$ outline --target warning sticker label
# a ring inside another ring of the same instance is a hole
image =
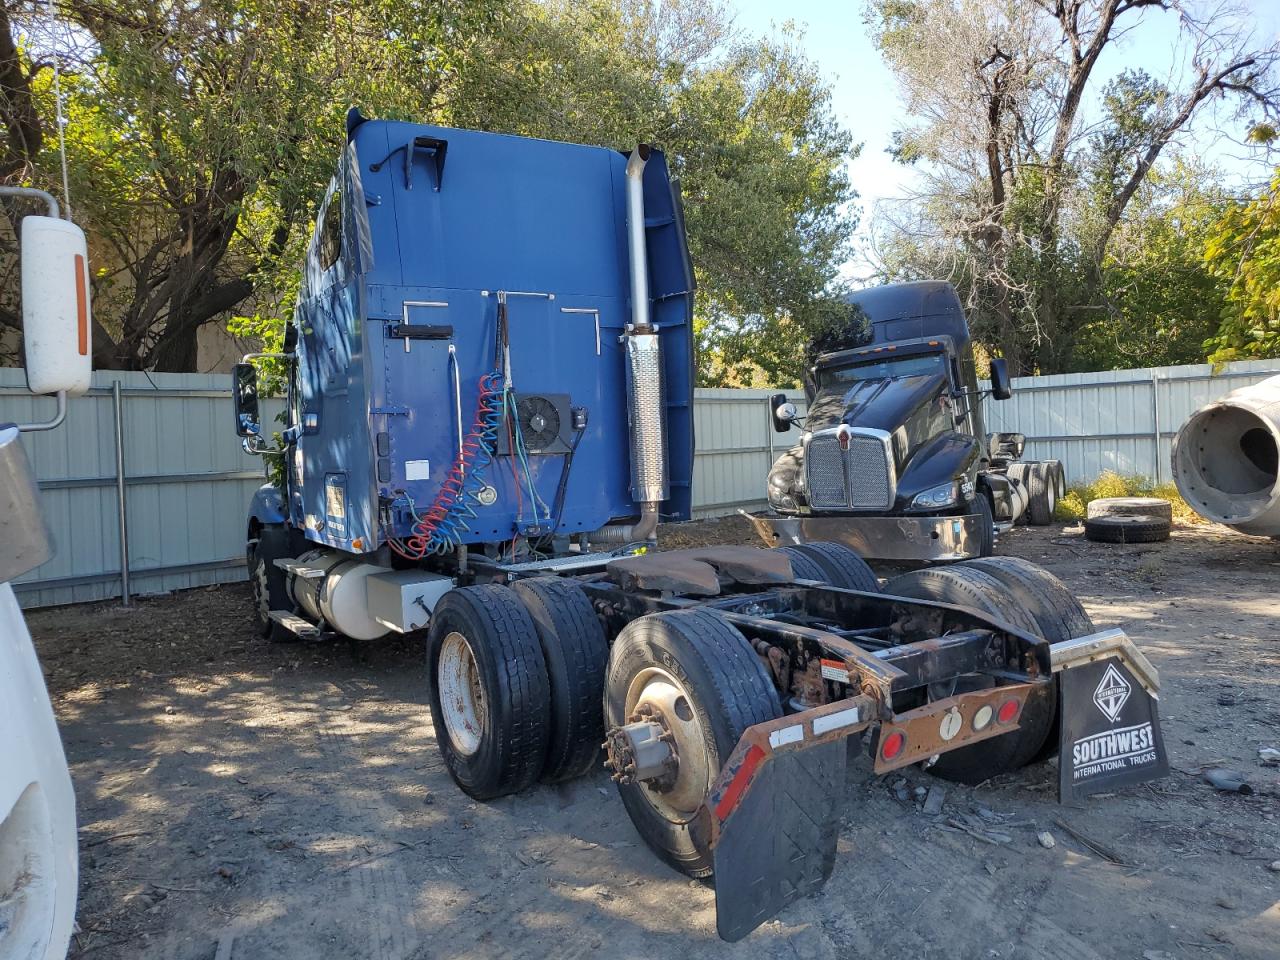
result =
[[[821,668],[821,674],[824,679],[835,681],[841,683],[848,684],[850,679],[848,669],[843,661],[827,659],[823,658],[820,662]]]

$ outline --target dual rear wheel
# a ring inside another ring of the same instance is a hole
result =
[[[1025,487],[1028,501],[1025,517],[1030,525],[1045,526],[1052,523],[1057,502],[1065,494],[1064,469],[1060,461],[1054,460],[1039,461],[1016,461],[1008,466],[1007,475]]]
[[[1018,630],[1054,643],[1090,634],[1095,628],[1087,613],[1063,583],[1047,571],[1027,561],[1011,557],[985,557],[950,566],[913,571],[890,579],[883,592],[895,596],[936,601],[970,608],[1004,622]],[[938,777],[973,784],[1047,758],[1057,752],[1058,692],[1056,680],[1038,687],[1027,700],[1016,731],[942,754],[929,770]],[[952,688],[928,691],[931,700],[990,686],[996,681],[979,673],[959,677]],[[937,636],[937,625],[921,624],[917,629]],[[925,637],[908,635],[903,640],[917,640]]]
[[[482,801],[522,790],[539,780],[553,783],[583,775],[598,761],[603,733],[600,699],[608,651],[603,630],[585,593],[569,580],[539,578],[518,582],[513,588],[494,584],[471,586],[449,591],[435,608],[427,642],[428,666],[432,679],[430,704],[438,744],[451,775],[467,794]]]

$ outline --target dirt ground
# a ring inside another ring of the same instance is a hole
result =
[[[944,783],[916,770],[875,780],[866,764],[852,765],[835,875],[820,895],[801,901],[736,946],[716,939],[712,888],[665,869],[641,844],[605,775],[479,805],[459,792],[441,766],[427,710],[420,640],[272,646],[254,637],[245,586],[210,588],[141,601],[132,611],[109,605],[43,610],[30,617],[57,709],[78,795],[81,838],[80,926],[71,957],[185,960],[609,957],[680,957],[1096,958],[1276,957],[1280,940],[1280,871],[1280,768],[1261,765],[1257,749],[1280,743],[1280,544],[1207,529],[1177,529],[1171,542],[1147,546],[1091,545],[1070,528],[1016,529],[998,548],[1048,566],[1078,592],[1097,624],[1124,627],[1161,670],[1162,720],[1175,771],[1168,779],[1063,808],[1054,803],[1054,769],[1045,764],[973,789]],[[669,529],[666,543],[751,542],[745,521],[733,519]],[[1249,796],[1217,793],[1198,774],[1216,764],[1240,769],[1254,788]],[[941,814],[926,816],[920,796],[930,787],[946,788]],[[1052,849],[1036,841],[1040,830],[1053,834]]]

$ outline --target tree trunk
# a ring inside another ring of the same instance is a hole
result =
[[[158,372],[188,373],[198,371],[198,337],[199,325],[185,324],[174,324],[158,344],[153,355],[153,368]]]

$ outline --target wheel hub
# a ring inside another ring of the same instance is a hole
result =
[[[661,716],[645,703],[641,709],[631,716],[627,725],[610,729],[604,746],[607,756],[606,765],[613,770],[612,779],[620,783],[644,782],[659,790],[669,790],[675,783],[679,760],[673,749],[673,738],[661,721]]]
[[[630,683],[626,695],[626,723],[609,730],[604,746],[608,757],[606,763],[618,783],[643,785],[642,796],[666,818],[682,823],[695,813],[703,801],[715,773],[702,724],[692,706],[692,701],[681,682],[663,668],[651,667],[640,672]]]

